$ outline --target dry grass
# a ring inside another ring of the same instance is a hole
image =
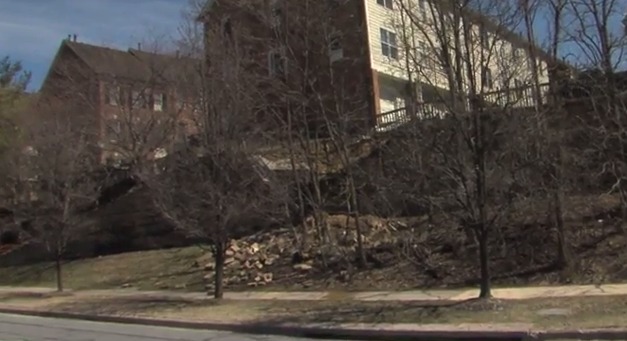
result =
[[[450,304],[446,303],[392,302],[360,302],[341,299],[337,300],[313,302],[283,301],[226,301],[169,299],[144,297],[76,297],[23,298],[0,299],[0,305],[7,305],[68,312],[123,316],[131,316],[204,322],[279,323],[415,323],[423,324],[436,323],[458,324],[465,323],[518,323],[531,324],[538,328],[548,329],[617,327],[627,325],[627,296],[520,300],[521,301],[472,301]],[[562,310],[566,314],[547,316],[540,313],[548,309]]]
[[[194,264],[197,259],[203,255],[203,250],[197,246],[184,248],[137,252],[66,262],[63,267],[64,286],[76,290],[117,288],[124,285],[144,290],[164,289],[173,290],[194,290],[199,291],[203,289],[202,270]],[[0,285],[14,286],[54,287],[56,283],[53,263],[39,263],[31,265],[0,268]]]

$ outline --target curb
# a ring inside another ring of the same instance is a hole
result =
[[[280,324],[247,324],[211,323],[128,317],[105,315],[92,315],[64,312],[42,311],[0,307],[0,314],[6,314],[79,320],[97,322],[141,325],[159,327],[219,331],[259,335],[272,335],[316,339],[332,339],[370,341],[396,340],[401,341],[407,340],[420,341],[466,341],[477,340],[527,341],[536,340],[565,339],[592,340],[596,339],[611,340],[627,340],[627,329],[623,328],[568,331],[541,331],[519,330],[501,331],[487,330],[481,331],[473,330],[469,331],[461,330],[386,330],[369,328],[351,328],[316,326],[300,326]]]

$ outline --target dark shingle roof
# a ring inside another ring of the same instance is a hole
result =
[[[199,65],[201,61],[191,58],[160,54],[133,49],[126,51],[105,47],[70,41],[66,40],[64,43],[66,47],[70,49],[90,67],[93,71],[99,75],[122,78],[138,81],[151,81],[176,82],[183,72],[188,73],[193,72],[195,67]]]

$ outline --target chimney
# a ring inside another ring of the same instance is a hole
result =
[[[137,48],[140,52],[141,50],[141,44],[139,41],[137,44]]]
[[[73,41],[76,42],[77,40],[77,36],[75,33],[73,36]]]
[[[68,34],[67,39],[67,41],[71,41],[72,36],[70,35],[72,34]]]

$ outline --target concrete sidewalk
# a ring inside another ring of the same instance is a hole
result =
[[[267,292],[262,291],[254,292],[226,292],[224,298],[230,300],[282,300],[305,301],[331,300],[384,301],[461,301],[478,297],[479,289],[456,289],[454,290],[421,290],[399,291],[347,292]],[[627,284],[608,284],[599,286],[588,285],[530,287],[508,288],[494,288],[492,292],[494,298],[507,300],[560,297],[606,296],[619,295],[627,295]],[[195,300],[205,300],[210,298],[206,293],[198,292],[148,291],[141,291],[134,289],[113,289],[109,290],[87,290],[72,292],[78,296],[159,297],[176,299]],[[55,289],[36,287],[0,287],[0,295],[15,294],[45,294],[54,293]]]

